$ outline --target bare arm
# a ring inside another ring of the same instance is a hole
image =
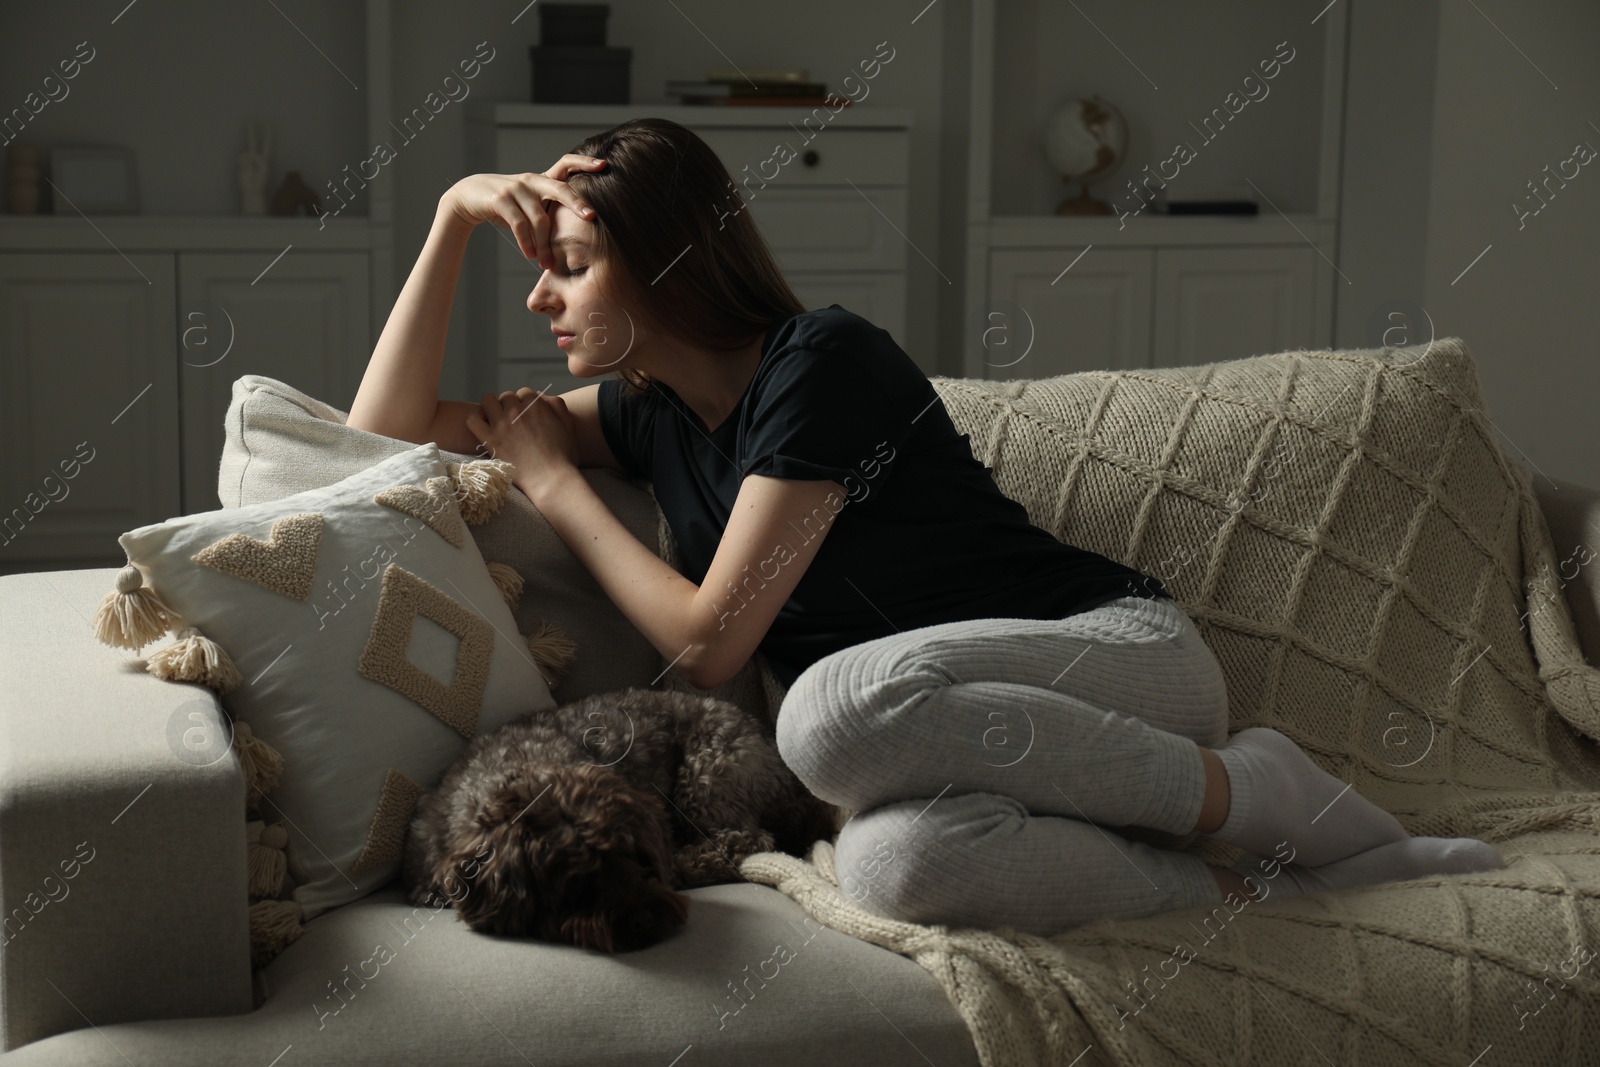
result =
[[[456,183],[439,198],[430,233],[380,335],[349,413],[346,425],[415,443],[433,440],[446,450],[471,454],[479,451],[479,441],[464,424],[468,414],[481,413],[477,404],[438,400],[438,386],[449,319],[466,246],[475,226],[485,221],[511,232],[524,256],[548,268],[554,264],[549,247],[550,226],[545,203],[553,200],[589,217],[593,213],[563,180],[573,170],[603,166],[603,160],[568,154],[542,174],[472,175]]]
[[[702,586],[683,577],[635,538],[574,469],[552,480],[517,479],[547,520],[628,619],[697,688],[711,688],[727,680],[750,657],[815,556],[838,510],[846,503],[841,486],[831,481],[804,481],[747,475]]]
[[[458,218],[441,198],[429,236],[390,314],[371,357],[346,421],[348,426],[416,443],[433,440],[446,450],[471,454],[478,451],[479,442],[465,426],[466,413],[479,409],[477,404],[438,401],[438,388],[447,328],[462,262],[472,226]]]

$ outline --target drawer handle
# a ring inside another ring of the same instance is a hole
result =
[[[810,167],[814,167],[820,162],[820,154],[815,150],[807,150],[801,158],[805,166]]]

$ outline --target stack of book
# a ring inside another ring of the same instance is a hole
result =
[[[825,83],[810,81],[804,68],[729,68],[708,70],[704,81],[669,80],[666,84],[666,95],[678,98],[682,104],[725,106],[797,106],[812,107],[824,104],[829,94]],[[848,99],[836,96],[833,101],[835,107],[842,98],[848,106]]]

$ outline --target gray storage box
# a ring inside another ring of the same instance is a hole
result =
[[[549,103],[627,104],[631,102],[629,91],[631,48],[604,46],[531,46],[529,50],[532,72],[532,103]]]

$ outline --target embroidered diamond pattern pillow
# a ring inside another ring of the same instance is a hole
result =
[[[230,716],[283,757],[279,781],[260,799],[263,818],[288,828],[287,863],[305,919],[361,897],[395,878],[413,806],[473,738],[524,714],[556,705],[462,518],[438,446],[425,443],[336,483],[268,503],[185,516],[122,534],[121,547],[184,627],[194,627],[226,652],[241,680],[220,697]]]

